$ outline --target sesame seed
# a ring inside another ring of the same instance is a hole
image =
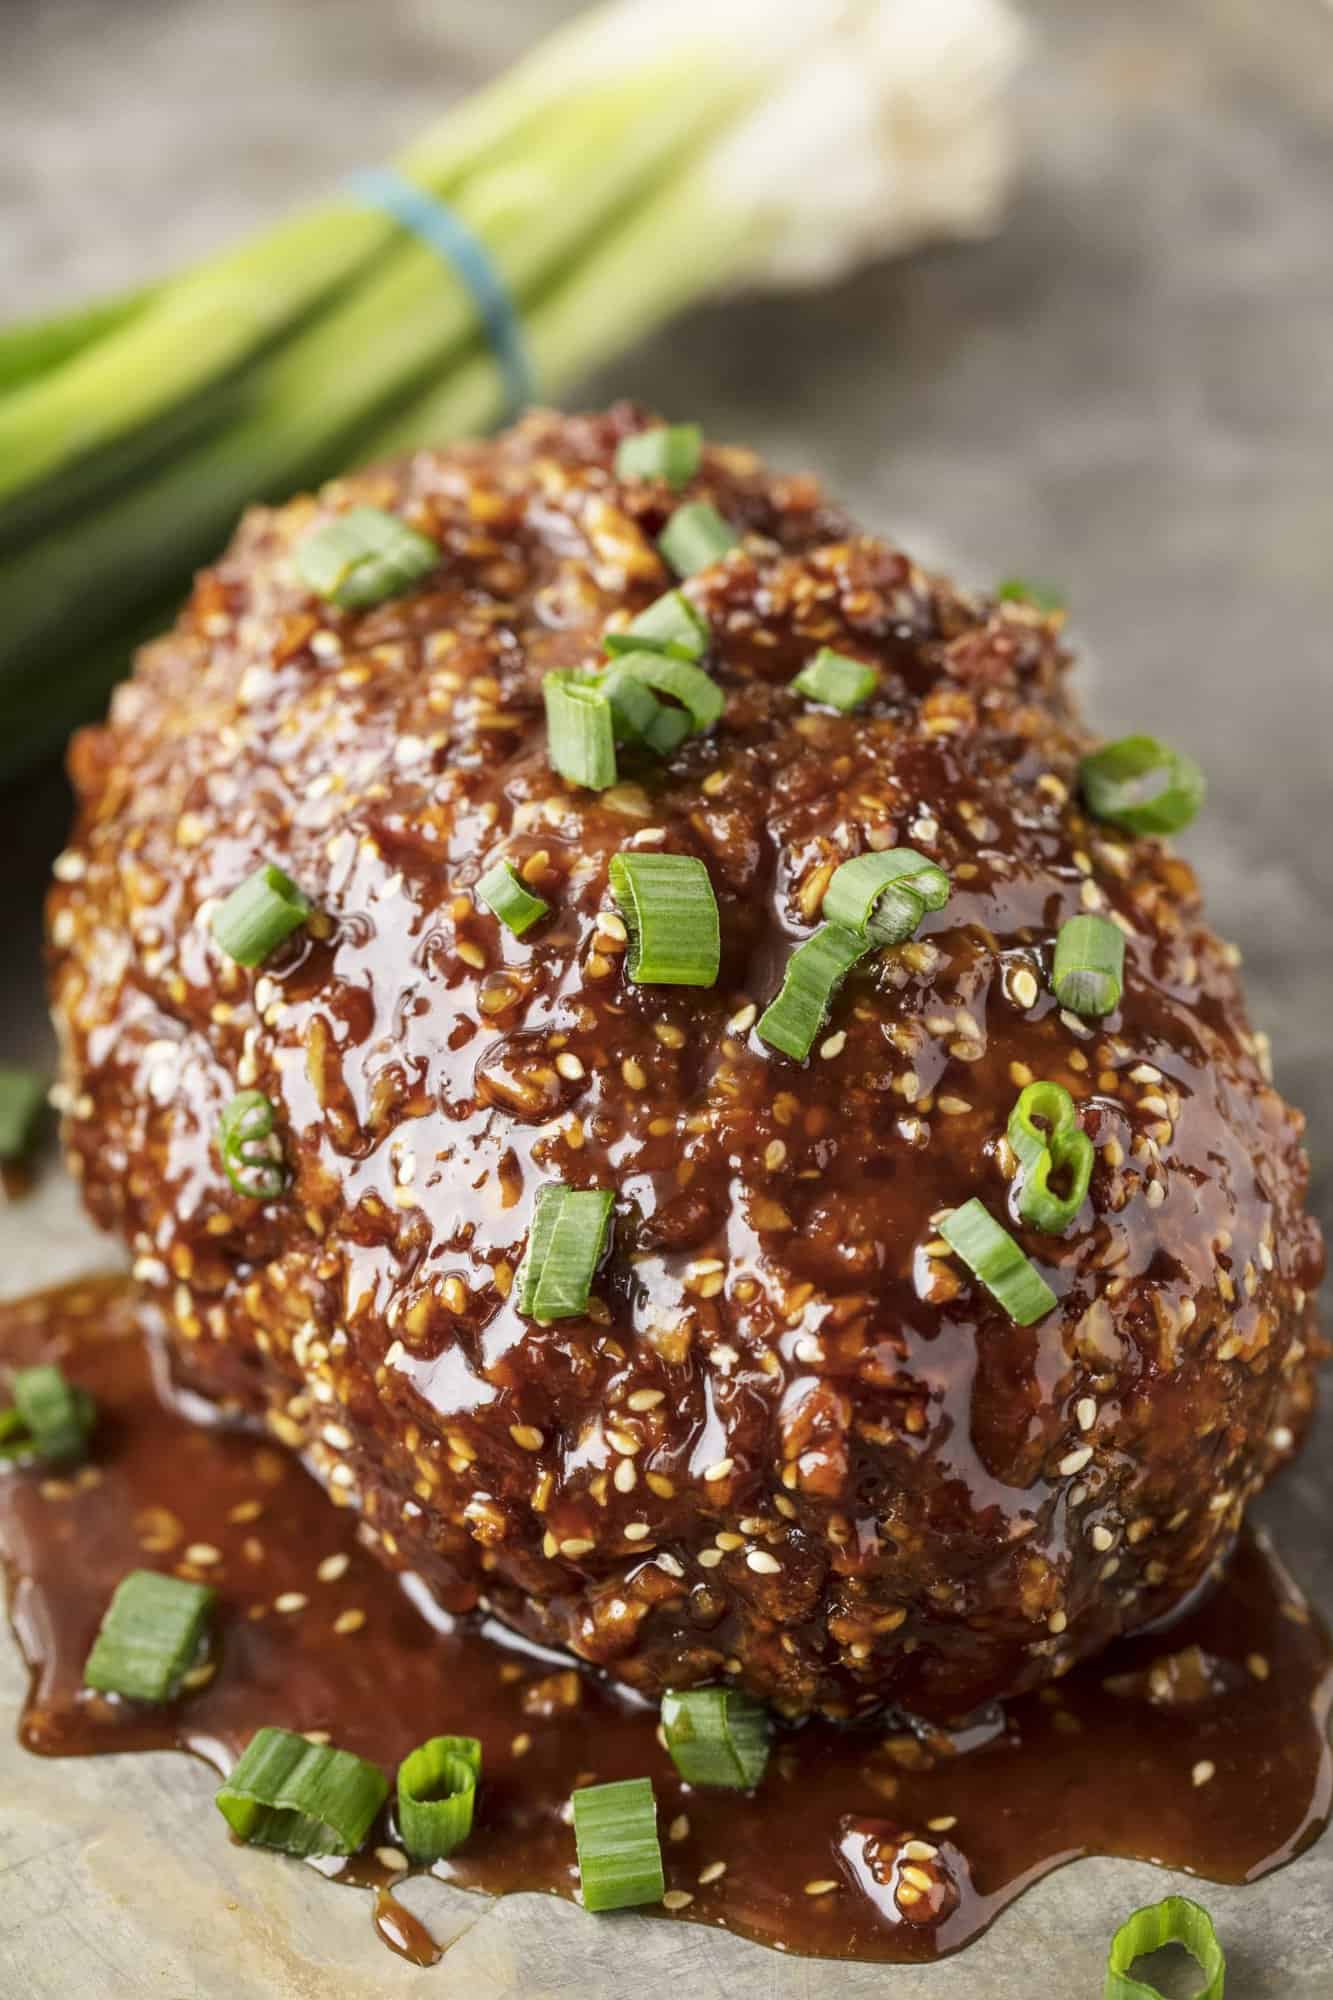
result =
[[[409,1865],[407,1858],[399,1849],[383,1846],[375,1849],[375,1856],[381,1866],[394,1873],[400,1873],[406,1871]]]
[[[698,1552],[697,1560],[700,1566],[709,1569],[715,1567],[721,1563],[724,1552],[716,1548],[706,1548]]]
[[[941,1832],[949,1831],[957,1825],[957,1815],[944,1815],[930,1819],[927,1823],[929,1830]]]
[[[331,1582],[339,1580],[347,1571],[350,1561],[349,1555],[345,1553],[338,1553],[323,1559],[317,1567],[316,1576],[320,1582]]]
[[[757,1007],[752,1004],[746,1004],[727,1023],[728,1033],[739,1034],[748,1031],[757,1017]]]
[[[727,1863],[720,1860],[707,1864],[699,1873],[697,1879],[700,1886],[706,1886],[719,1879],[726,1873]]]
[[[560,1541],[558,1545],[560,1552],[569,1558],[577,1558],[592,1552],[595,1547],[595,1542],[586,1538],[572,1537]]]
[[[839,1886],[837,1879],[819,1878],[814,1880],[808,1881],[804,1884],[804,1893],[809,1896],[819,1896],[835,1891]]]
[[[1266,1657],[1258,1652],[1248,1654],[1246,1663],[1249,1671],[1254,1678],[1260,1681],[1264,1681],[1268,1679],[1270,1671],[1269,1663]]]
[[[672,1820],[668,1829],[668,1838],[673,1842],[678,1843],[688,1838],[690,1830],[688,1815],[680,1814]]]
[[[606,1440],[613,1450],[626,1456],[632,1456],[641,1449],[642,1441],[632,1434],[622,1430],[608,1426],[604,1433]]]
[[[511,1754],[516,1757],[524,1756],[531,1747],[532,1738],[528,1732],[521,1732],[512,1739],[511,1746]]]
[[[1212,1761],[1204,1759],[1195,1763],[1191,1772],[1193,1786],[1198,1788],[1208,1783],[1215,1774],[1215,1766]]]
[[[350,1635],[361,1629],[366,1624],[366,1612],[358,1608],[352,1608],[341,1613],[335,1620],[332,1628],[335,1634],[342,1636]]]
[[[1047,1626],[1049,1631],[1057,1635],[1063,1632],[1066,1628],[1068,1623],[1067,1614],[1062,1610],[1056,1610],[1050,1614],[1047,1620]]]
[[[541,1430],[533,1426],[524,1424],[514,1424],[509,1427],[509,1433],[514,1442],[522,1449],[529,1452],[541,1451],[544,1441],[544,1436]]]
[[[845,1048],[847,1038],[845,1031],[838,1031],[826,1039],[821,1046],[819,1053],[823,1059],[835,1059]]]
[[[669,1890],[662,1896],[662,1906],[670,1911],[680,1910],[690,1905],[694,1899],[692,1893],[682,1890]]]
[[[222,1552],[213,1545],[205,1543],[192,1543],[185,1549],[183,1560],[196,1566],[205,1567],[222,1562]]]
[[[1092,1447],[1083,1446],[1075,1449],[1066,1455],[1059,1463],[1058,1470],[1062,1475],[1071,1476],[1084,1468],[1089,1462],[1093,1455]]]
[[[758,1573],[767,1574],[776,1574],[781,1572],[781,1563],[767,1551],[757,1550],[749,1553],[746,1558],[747,1567]]]
[[[1164,1203],[1166,1196],[1166,1190],[1164,1184],[1157,1180],[1150,1180],[1145,1189],[1145,1200],[1148,1206],[1159,1209]]]
[[[648,1389],[642,1389],[632,1392],[627,1399],[627,1405],[632,1411],[641,1412],[656,1407],[664,1400],[664,1391]]]
[[[703,1471],[703,1480],[708,1483],[715,1483],[728,1478],[734,1467],[733,1458],[727,1457],[715,1462]]]
[[[1095,1400],[1091,1397],[1082,1397],[1076,1405],[1076,1416],[1080,1429],[1087,1431],[1093,1427],[1097,1416],[1097,1406]]]
[[[1114,1535],[1105,1526],[1098,1524],[1093,1526],[1090,1532],[1090,1537],[1094,1549],[1103,1553],[1109,1550],[1114,1544]]]
[[[584,1066],[580,1059],[570,1052],[563,1052],[555,1058],[555,1067],[558,1074],[567,1080],[581,1080],[586,1074]]]
[[[636,1542],[646,1539],[651,1531],[650,1524],[643,1522],[634,1522],[626,1525],[623,1531],[624,1537],[627,1541]]]
[[[613,1475],[613,1485],[618,1492],[625,1493],[633,1491],[637,1484],[637,1474],[632,1458],[622,1458],[617,1461]]]
[[[900,1879],[921,1892],[926,1893],[934,1887],[934,1881],[928,1872],[914,1865],[909,1864],[900,1870]]]
[[[1010,994],[1017,1005],[1024,1009],[1031,1008],[1037,1000],[1039,991],[1038,982],[1029,968],[1021,967],[1012,973],[1009,983]]]
[[[716,1546],[725,1551],[734,1551],[744,1547],[744,1537],[732,1531],[723,1530],[716,1533],[714,1539]]]
[[[909,1860],[923,1860],[937,1857],[939,1850],[934,1844],[914,1838],[904,1842],[900,1850],[902,1857]]]
[[[294,1590],[280,1594],[274,1601],[274,1609],[281,1614],[295,1613],[306,1607],[309,1599],[303,1594]]]

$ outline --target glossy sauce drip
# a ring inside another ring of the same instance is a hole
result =
[[[1150,1859],[1224,1881],[1252,1880],[1315,1839],[1329,1813],[1332,1662],[1326,1635],[1263,1545],[1244,1538],[1216,1589],[1167,1632],[1138,1638],[953,1737],[891,1721],[852,1730],[815,1722],[781,1734],[758,1795],[690,1794],[655,1738],[655,1715],[555,1655],[542,1655],[497,1627],[432,1620],[358,1542],[355,1514],[334,1508],[296,1460],[249,1433],[191,1424],[159,1402],[129,1289],[106,1280],[0,1309],[0,1367],[53,1358],[95,1395],[100,1416],[90,1464],[64,1476],[23,1469],[0,1477],[0,1535],[15,1630],[33,1676],[20,1739],[48,1756],[178,1746],[223,1768],[262,1723],[318,1732],[389,1770],[423,1737],[445,1731],[474,1733],[484,1741],[484,1778],[474,1836],[436,1872],[451,1882],[492,1892],[544,1888],[574,1899],[578,1884],[567,1799],[576,1783],[646,1774],[654,1781],[669,1891],[691,1898],[674,1912],[796,1952],[874,1960],[927,1961],[964,1946],[1033,1880],[1087,1852]],[[134,1566],[168,1568],[213,1582],[220,1597],[214,1676],[168,1709],[136,1708],[83,1690],[81,1668],[114,1583]],[[433,1963],[441,1948],[386,1891],[403,1873],[375,1851],[397,1843],[388,1818],[358,1858],[320,1866],[337,1879],[375,1886],[377,1932],[414,1963]]]

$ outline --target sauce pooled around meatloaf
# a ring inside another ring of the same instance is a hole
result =
[[[811,479],[770,475],[748,451],[709,447],[685,488],[614,473],[617,443],[650,421],[628,406],[588,418],[536,414],[498,440],[420,453],[245,518],[232,546],[70,755],[80,814],[49,908],[67,1153],[95,1219],[128,1239],[139,1280],[160,1301],[174,1379],[296,1449],[388,1564],[415,1571],[451,1613],[482,1607],[645,1693],[729,1678],[788,1714],[853,1715],[887,1702],[941,1720],[1031,1686],[1185,1601],[1234,1538],[1246,1501],[1295,1450],[1311,1400],[1319,1233],[1305,1213],[1301,1120],[1274,1091],[1226,949],[1203,925],[1193,873],[1162,844],[1093,820],[1079,801],[1078,761],[1092,746],[1070,704],[1058,614],[964,593],[830,509]],[[543,675],[599,666],[605,640],[675,583],[655,542],[676,506],[709,500],[743,540],[686,581],[726,710],[665,757],[622,746],[616,783],[594,792],[557,776],[548,754]],[[847,975],[804,1063],[769,1047],[756,1029],[840,862],[899,845],[943,867],[951,892],[905,942],[866,953]],[[697,856],[720,911],[721,969],[712,988],[633,984],[608,863],[621,852]],[[304,583],[293,556],[323,522],[366,505],[391,512],[439,547],[433,569],[381,604],[342,611]],[[540,1186],[614,1189],[614,1224],[584,1312],[543,1325],[519,1311],[518,1274]],[[1063,1086],[1095,1151],[1087,1199],[1058,1235],[1016,1221],[1008,1121],[1019,1091],[1037,1079]],[[1055,1294],[1053,1309],[1019,1326],[940,1235],[941,1220],[978,1197]],[[219,904],[264,861],[299,883],[313,914],[255,970],[233,963],[211,934]],[[1126,939],[1121,1002],[1100,1019],[1063,1010],[1050,989],[1056,932],[1081,912],[1110,917]],[[289,1184],[267,1202],[236,1191],[217,1147],[223,1108],[250,1088],[271,1100]],[[877,670],[873,695],[846,714],[791,686],[822,646]],[[501,857],[550,911],[520,938],[475,893]]]

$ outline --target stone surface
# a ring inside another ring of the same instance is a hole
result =
[[[1089,708],[1109,729],[1144,725],[1197,751],[1210,775],[1209,811],[1182,843],[1204,875],[1215,920],[1244,947],[1254,1019],[1272,1033],[1280,1082],[1310,1114],[1317,1206],[1333,1223],[1333,1107],[1326,1081],[1331,884],[1326,838],[1333,689],[1326,652],[1332,615],[1333,267],[1326,252],[1333,153],[1333,12],[1308,0],[1038,0],[1034,57],[1022,91],[1029,163],[1007,231],[992,244],[925,254],[816,297],[708,308],[585,386],[582,401],[630,392],[822,475],[864,518],[977,580],[1018,570],[1068,590]],[[0,1991],[51,2000],[156,1992],[175,2000],[350,2000],[428,1990],[545,2000],[666,2000],[685,1984],[701,2000],[811,2000],[833,1981],[848,2000],[902,1987],[916,2000],[1094,1994],[1114,1922],[1169,1883],[1148,1867],[1090,1860],[1041,1884],[965,1957],[915,1972],[790,1961],[696,1926],[592,1918],[537,1896],[494,1905],[431,1885],[431,1921],[460,1938],[434,1975],[412,1971],[374,1942],[365,1903],[296,1867],[228,1846],[212,1813],[210,1774],[152,1758],[44,1766],[0,1744]],[[9,0],[1,79],[0,238],[5,310],[37,310],[187,258],[382,152],[569,9],[562,1],[238,0]],[[1247,1889],[1204,1891],[1230,1951],[1229,2000],[1315,2000],[1333,1987],[1333,1839],[1283,1872]],[[16,1058],[44,1048],[36,943],[41,880],[66,810],[58,782],[11,800],[4,881],[12,944],[0,999],[0,1053]],[[1327,1418],[1305,1459],[1261,1509],[1298,1579],[1333,1612],[1333,1424]],[[0,1217],[0,1286],[10,1292],[106,1259],[51,1162],[33,1205]],[[0,1702],[13,1708],[23,1676],[8,1635],[0,1635]]]

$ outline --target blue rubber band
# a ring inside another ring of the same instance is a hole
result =
[[[503,278],[484,243],[451,207],[387,167],[356,172],[345,185],[349,194],[366,205],[383,210],[437,254],[462,279],[473,298],[504,379],[510,415],[515,415],[535,399],[536,379],[516,305]]]

